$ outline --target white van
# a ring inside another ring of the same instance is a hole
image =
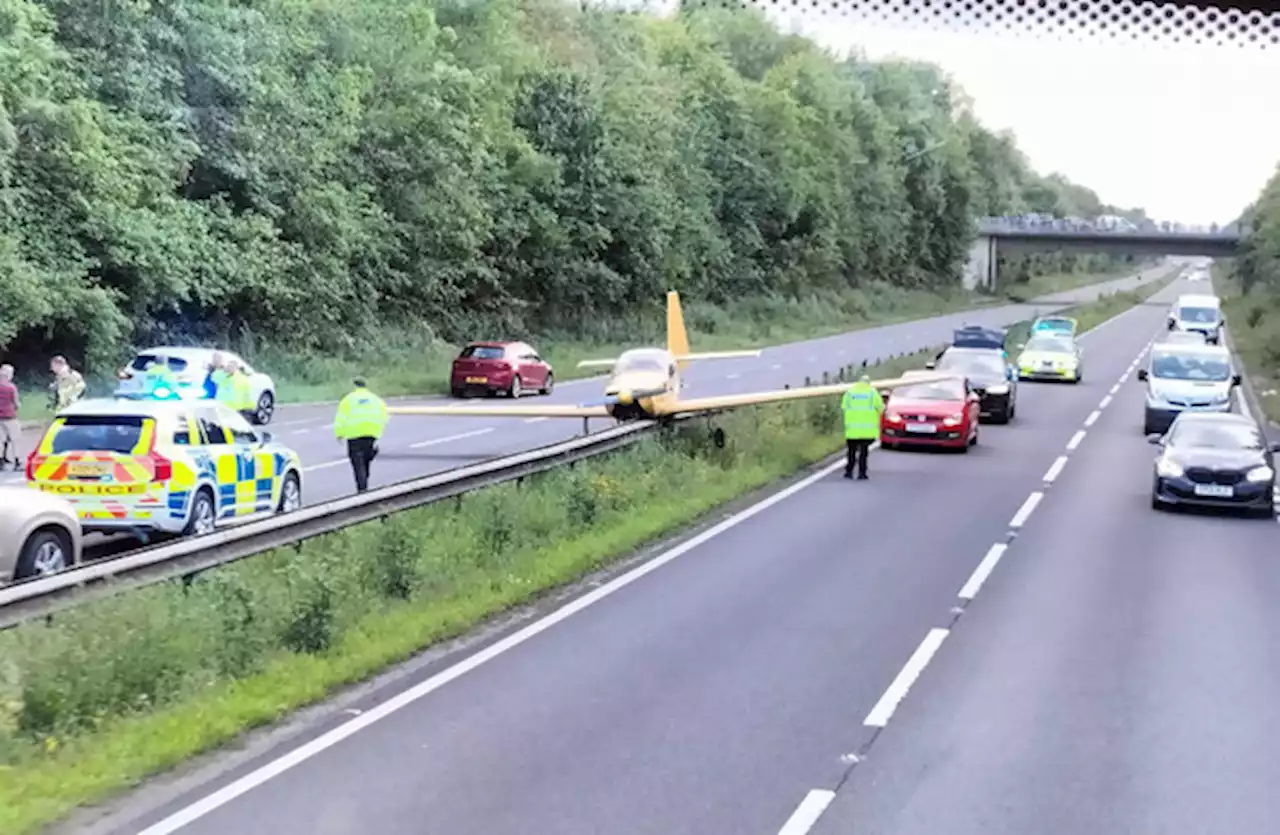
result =
[[[1168,316],[1168,330],[1189,331],[1203,334],[1207,343],[1220,345],[1223,322],[1220,299],[1210,295],[1180,295],[1172,307]]]

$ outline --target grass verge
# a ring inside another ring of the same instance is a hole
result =
[[[1222,301],[1231,345],[1240,362],[1267,420],[1273,423],[1280,423],[1280,300],[1262,288],[1245,294],[1231,264],[1215,263],[1211,270],[1214,290]]]
[[[0,634],[0,834],[25,835],[83,805],[100,801],[135,783],[377,673],[494,615],[615,561],[643,544],[687,525],[723,504],[827,456],[842,445],[835,398],[745,410],[716,419],[730,437],[725,449],[714,447],[704,425],[682,427],[612,455],[529,479],[522,486],[503,485],[350,529],[207,572],[189,586],[175,581],[84,605],[48,623],[36,622]],[[1085,330],[1142,300],[1143,294],[1121,293],[1071,310]],[[879,364],[872,373],[889,376],[920,365],[934,348]]]
[[[749,299],[724,307],[684,299],[685,314],[692,340],[699,350],[762,347],[1009,302],[1006,298],[955,290],[947,292],[911,290],[874,282],[864,288],[803,299],[767,298]],[[336,400],[349,391],[351,378],[364,373],[372,389],[384,396],[447,393],[447,369],[460,347],[438,339],[425,327],[383,333],[377,348],[352,348],[353,357],[302,355],[268,346],[247,348],[244,353],[274,377],[281,404]],[[511,336],[529,340],[554,367],[561,382],[595,373],[575,368],[581,359],[615,356],[622,350],[644,343],[660,344],[664,340],[665,314],[660,303],[625,322],[587,324],[588,337],[553,333]],[[1034,279],[1035,295],[1110,280],[1127,273],[1122,272],[1061,274]],[[24,389],[20,419],[38,422],[50,418],[46,392]],[[108,394],[116,385],[113,377],[90,373],[86,374],[91,394]]]

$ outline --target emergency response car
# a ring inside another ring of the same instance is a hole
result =
[[[159,395],[155,399],[175,398],[193,399],[212,397],[205,389],[205,381],[214,355],[220,353],[226,361],[234,361],[241,367],[248,378],[250,407],[246,409],[258,425],[266,425],[271,421],[276,403],[276,393],[273,379],[268,375],[253,368],[236,353],[219,349],[161,346],[139,352],[126,367],[116,372],[119,380],[115,394],[120,397],[139,397],[152,395],[147,388],[145,374],[147,367],[163,356],[178,390]]]
[[[223,522],[298,510],[302,504],[300,459],[294,451],[274,441],[270,433],[257,431],[240,414],[215,400],[102,399],[80,400],[58,413],[26,464],[27,485],[66,498],[75,508],[84,532],[133,533],[144,538],[153,533],[206,534]]]

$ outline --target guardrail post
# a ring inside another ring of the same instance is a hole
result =
[[[584,416],[583,421],[583,435],[589,434],[589,418]]]
[[[830,380],[829,379],[829,372],[825,371],[822,374],[822,384],[825,385],[829,384]]]
[[[809,388],[812,384],[811,379],[807,374],[804,379],[804,386]]]

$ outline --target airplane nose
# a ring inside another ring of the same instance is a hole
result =
[[[618,402],[622,405],[630,405],[634,402],[634,398],[632,392],[628,390],[623,390],[618,393]]]

